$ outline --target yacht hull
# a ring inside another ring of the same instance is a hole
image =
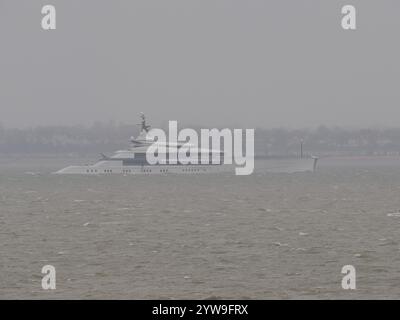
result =
[[[229,172],[234,172],[234,167],[230,165],[204,165],[206,166],[198,165],[167,165],[145,166],[111,166],[103,167],[96,165],[90,166],[69,166],[54,173],[59,174],[68,174],[91,175],[96,175],[103,174],[101,175],[120,174],[126,175],[151,174],[197,174],[206,173]]]

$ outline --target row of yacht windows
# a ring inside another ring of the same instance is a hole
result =
[[[122,172],[125,173],[129,173],[134,172],[134,170],[128,169],[123,169]],[[142,169],[141,172],[144,172],[149,173],[153,171],[150,169]]]
[[[86,172],[89,173],[96,173],[99,171],[96,169],[87,169]],[[108,169],[106,169],[105,168],[104,173],[112,173],[112,170]]]
[[[183,167],[182,172],[195,172],[206,171],[205,169],[191,168],[184,168]],[[87,169],[86,172],[89,173],[96,173],[99,171],[96,169]],[[125,173],[130,173],[135,172],[130,169],[123,169],[122,172]],[[150,173],[153,171],[150,169],[142,169],[141,172]],[[160,169],[159,173],[160,172],[163,173],[167,173],[168,171],[168,169]],[[110,169],[106,169],[105,168],[104,173],[112,173],[112,170]]]
[[[128,169],[124,169],[123,168],[122,173],[130,173],[134,172],[134,170]],[[151,172],[151,170],[149,169],[142,169],[141,172]]]
[[[207,171],[204,169],[200,170],[202,169],[192,168],[188,168],[186,169],[182,169],[183,172],[194,172]]]

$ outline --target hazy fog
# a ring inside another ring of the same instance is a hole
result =
[[[308,127],[320,124],[363,127],[372,126],[400,126],[399,56],[400,4],[399,0],[363,1],[279,0],[75,0],[0,0],[0,122],[6,127],[22,127],[42,125],[74,125],[113,120],[136,123],[138,112],[145,111],[154,125],[173,119],[186,123],[213,125],[238,125],[250,127]],[[344,31],[341,27],[341,6],[351,4],[357,7],[357,31]],[[57,10],[57,30],[45,31],[41,29],[41,7],[46,4],[54,4]]]

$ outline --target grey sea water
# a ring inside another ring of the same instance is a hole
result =
[[[322,159],[316,173],[269,174],[264,171],[262,160],[256,162],[256,171],[252,176],[240,177],[229,174],[211,175],[126,176],[57,176],[49,173],[70,163],[82,163],[78,161],[50,159],[36,159],[31,162],[18,158],[0,160],[0,298],[66,299],[151,299],[224,298],[253,299],[400,298],[400,196],[400,159]],[[41,268],[47,264],[55,265],[57,273],[57,290],[45,291],[41,288]],[[341,289],[342,267],[349,264],[354,265],[357,272],[357,291]]]

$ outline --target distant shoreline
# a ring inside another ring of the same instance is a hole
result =
[[[30,152],[22,153],[4,153],[0,152],[0,159],[8,159],[25,158],[27,157],[37,159],[63,159],[86,158],[92,158],[101,157],[99,153],[94,152],[82,153],[78,152],[52,153],[28,153]],[[316,155],[318,158],[326,160],[362,160],[393,159],[400,160],[400,155],[325,155]],[[257,160],[270,159],[296,159],[300,158],[299,156],[279,155],[266,156],[264,155],[256,155],[255,158]],[[305,158],[310,158],[312,155],[308,154],[302,157]]]

